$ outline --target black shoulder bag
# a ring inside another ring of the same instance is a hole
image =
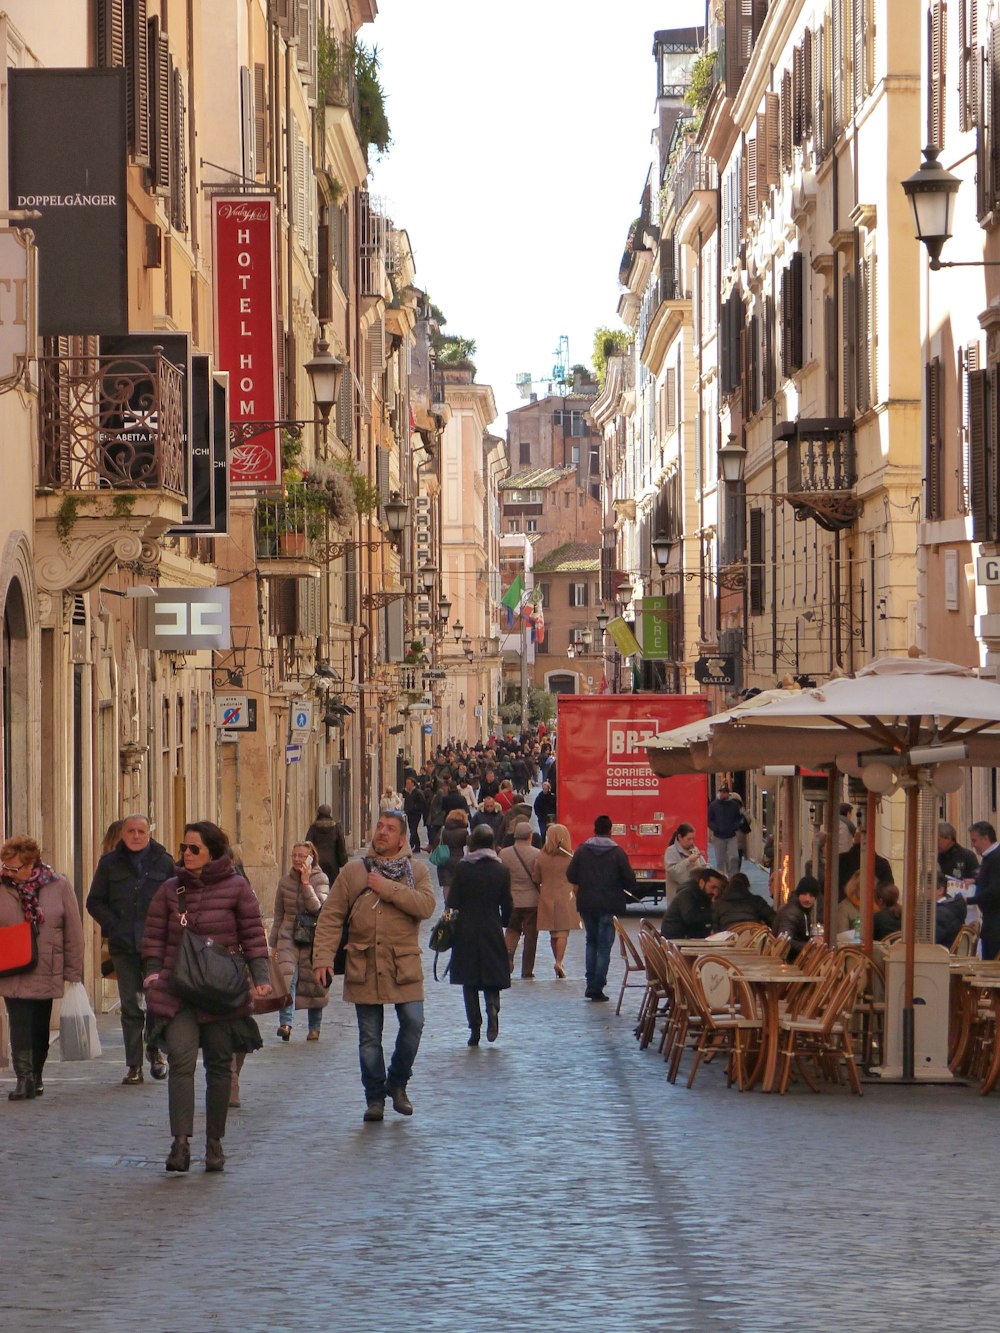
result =
[[[350,921],[355,907],[361,896],[368,890],[366,885],[350,905],[342,929],[341,937],[334,958],[332,970],[335,975],[344,975],[346,968],[346,953],[349,936]],[[368,858],[362,858],[367,873],[372,869]]]
[[[231,1013],[246,1004],[249,998],[249,981],[246,961],[241,951],[233,953],[200,934],[189,926],[186,909],[186,891],[179,887],[176,891],[179,906],[181,933],[169,982],[170,988],[184,1003],[203,1011],[223,1015]]]

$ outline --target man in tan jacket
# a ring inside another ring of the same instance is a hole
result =
[[[319,917],[313,948],[314,969],[317,980],[326,988],[331,984],[333,962],[345,923],[349,924],[343,994],[344,1001],[355,1003],[358,1025],[361,1074],[367,1105],[364,1121],[382,1121],[387,1095],[398,1113],[412,1116],[413,1107],[405,1092],[420,1042],[424,1019],[422,962],[418,935],[420,922],[434,914],[435,899],[426,864],[411,862],[405,815],[386,811],[379,817],[366,857],[350,861],[338,874]],[[387,1074],[382,1044],[384,1005],[394,1004],[400,1025]]]

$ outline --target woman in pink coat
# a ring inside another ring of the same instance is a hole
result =
[[[31,921],[37,935],[38,963],[30,970],[0,978],[0,994],[4,998],[10,1026],[12,1062],[17,1081],[8,1099],[16,1101],[33,1099],[44,1094],[43,1069],[48,1054],[52,1004],[63,995],[65,982],[82,982],[83,954],[83,929],[78,905],[70,882],[41,861],[41,848],[35,840],[24,835],[8,838],[0,849],[0,927]]]

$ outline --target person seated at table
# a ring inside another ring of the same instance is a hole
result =
[[[953,896],[948,895],[948,879],[944,873],[939,873],[937,883],[937,898],[935,910],[935,943],[950,950],[966,920],[967,912],[967,903],[965,897],[960,894]]]
[[[676,894],[663,916],[660,932],[665,939],[703,939],[713,932],[713,902],[726,887],[727,881],[720,871],[711,867],[704,867],[697,871],[693,880]]]
[[[876,910],[873,920],[873,937],[877,942],[901,930],[902,909],[900,903],[900,894],[897,886],[893,885],[878,885],[875,891]]]
[[[861,868],[862,848],[862,831],[859,827],[855,833],[852,848],[838,857],[838,886],[842,895],[851,876]],[[875,883],[894,883],[894,875],[890,863],[883,857],[876,853],[874,858],[875,870]]]
[[[962,846],[957,841],[957,834],[953,825],[945,821],[940,821],[938,827],[938,864],[940,872],[946,877],[963,880],[975,880],[979,867],[978,858],[973,851]]]
[[[728,930],[743,924],[760,922],[770,927],[774,917],[774,908],[764,898],[754,894],[747,876],[740,871],[730,877],[727,887],[716,899],[713,908],[713,916],[717,929]]]
[[[835,936],[855,929],[856,923],[860,929],[861,915],[861,871],[855,871],[844,886],[845,895],[837,905],[834,914],[834,932]],[[876,897],[880,886],[876,884]]]
[[[821,891],[819,883],[813,876],[803,876],[776,913],[771,928],[775,936],[786,934],[790,937],[791,943],[788,955],[789,960],[795,959],[809,939],[809,914],[815,906]]]

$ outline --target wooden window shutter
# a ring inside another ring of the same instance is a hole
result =
[[[749,549],[749,606],[752,614],[761,614],[765,609],[764,600],[765,578],[764,560],[765,556],[765,536],[764,511],[760,508],[750,508],[749,515],[748,545]]]
[[[355,623],[358,618],[358,592],[357,547],[350,546],[345,553],[344,570],[344,597],[345,619],[348,623]]]
[[[128,133],[130,147],[135,160],[144,166],[150,164],[150,41],[146,0],[125,0],[125,50]]]
[[[805,303],[804,280],[804,257],[801,251],[794,253],[789,266],[789,296],[790,300],[789,317],[789,367],[793,370],[800,370],[805,363],[804,347]]]
[[[171,170],[171,225],[179,231],[187,231],[187,164],[186,153],[187,119],[182,76],[179,69],[172,69],[172,115],[171,119],[173,164]]]
[[[825,157],[827,148],[825,132],[825,99],[827,95],[824,85],[824,25],[821,23],[815,34],[812,68],[811,93],[809,104],[813,109],[813,135],[816,159],[821,160]]]
[[[778,93],[768,92],[765,96],[765,114],[766,176],[768,185],[779,185],[781,178],[781,100]]]
[[[800,146],[804,139],[805,108],[804,85],[804,44],[799,44],[793,49],[791,79],[791,139],[793,144]]]
[[[724,396],[730,392],[732,376],[732,369],[730,357],[730,349],[729,326],[731,314],[731,303],[727,300],[721,304],[719,333],[720,351],[720,371],[721,391]]]
[[[734,287],[730,296],[732,311],[730,326],[730,353],[732,373],[732,392],[739,388],[742,380],[745,351],[745,310],[739,290]]]
[[[855,311],[855,283],[853,275],[845,274],[842,279],[841,323],[842,327],[842,386],[844,415],[853,416],[855,409],[855,358],[856,336]]]
[[[929,68],[927,118],[927,129],[928,143],[940,149],[944,144],[945,124],[946,77],[946,6],[943,0],[933,0],[927,15]]]
[[[256,153],[254,79],[251,70],[246,66],[241,66],[239,72],[240,94],[240,133],[241,155],[241,173],[245,181],[253,181],[256,173]]]
[[[990,28],[988,79],[989,89],[989,160],[988,183],[989,194],[988,203],[988,211],[992,211],[1000,202],[1000,115],[1000,24],[995,24]]]
[[[122,67],[126,66],[125,0],[98,0],[95,16],[95,54],[97,66],[101,68]]]
[[[844,123],[845,79],[844,42],[844,0],[832,0],[828,36],[827,40],[829,48],[828,67],[832,81],[831,116],[831,148]]]
[[[803,35],[802,50],[802,132],[803,140],[813,132],[813,109],[816,104],[812,101],[813,85],[814,57],[814,35],[811,29],[807,28]]]
[[[332,295],[331,286],[332,282],[331,267],[331,225],[328,221],[319,223],[317,237],[318,260],[316,289],[317,297],[317,318],[321,323],[331,320]]]
[[[265,65],[254,63],[253,72],[254,155],[257,175],[266,175],[267,138],[266,91]]]
[[[746,140],[743,158],[747,226],[749,230],[749,222],[757,217],[758,209],[758,186],[757,171],[759,156],[757,150],[757,142],[756,138]]]
[[[573,609],[576,605],[576,585],[571,579],[568,584],[568,606]]]
[[[983,55],[979,35],[979,19],[978,12],[980,0],[966,0],[969,6],[968,20],[969,70],[968,78],[969,86],[969,105],[970,115],[969,128],[978,125],[980,120],[983,78]]]
[[[148,49],[149,68],[151,177],[157,191],[168,191],[170,187],[171,145],[170,121],[171,81],[171,62],[167,39],[161,30],[159,18],[149,19],[148,32],[149,36]]]
[[[790,268],[782,269],[780,285],[781,321],[781,362],[783,375],[789,378],[792,371],[792,356],[790,343],[791,317],[791,277]]]
[[[351,371],[348,366],[341,378],[340,393],[337,407],[336,428],[337,434],[342,443],[349,447],[353,443],[354,429],[354,386]]]
[[[969,32],[969,0],[958,0],[959,7],[958,24],[959,64],[959,129],[963,132],[969,130],[974,122],[970,112],[970,78],[971,54]]]
[[[776,390],[776,374],[774,348],[775,309],[773,296],[767,295],[764,304],[762,362],[762,394],[764,403],[774,398]]]
[[[793,145],[792,128],[794,101],[792,90],[792,74],[787,70],[783,72],[780,95],[779,120],[780,158],[782,171],[787,173],[791,170],[793,158]]]
[[[970,488],[973,541],[990,541],[987,477],[988,473],[988,436],[990,432],[990,372],[985,370],[968,371],[969,430]]]
[[[980,89],[976,147],[977,163],[976,175],[977,195],[977,219],[983,221],[991,210],[992,130],[992,102],[991,93],[993,61],[991,45],[983,53],[981,63],[977,56],[976,65],[980,67],[979,85]]]
[[[297,631],[297,580],[291,576],[269,580],[269,629],[272,637],[284,637],[293,636]]]
[[[665,412],[664,417],[664,427],[666,431],[673,431],[677,425],[677,372],[676,367],[667,367],[665,376],[664,397]]]
[[[959,350],[959,383],[961,387],[960,420],[960,436],[961,444],[958,483],[957,509],[960,514],[970,514],[971,506],[970,413],[970,398],[969,375],[979,370],[980,347],[978,343],[974,342]]]
[[[855,348],[856,377],[855,381],[857,408],[862,411],[867,410],[872,404],[871,392],[870,363],[868,355],[869,339],[868,321],[869,313],[869,296],[871,276],[869,261],[865,258],[859,262],[857,271],[858,277],[855,306],[856,325]]]
[[[944,479],[943,475],[942,364],[940,358],[936,357],[925,364],[925,395],[926,427],[925,446],[926,450],[925,471],[927,482],[925,501],[927,520],[937,520],[944,517],[943,507]]]

